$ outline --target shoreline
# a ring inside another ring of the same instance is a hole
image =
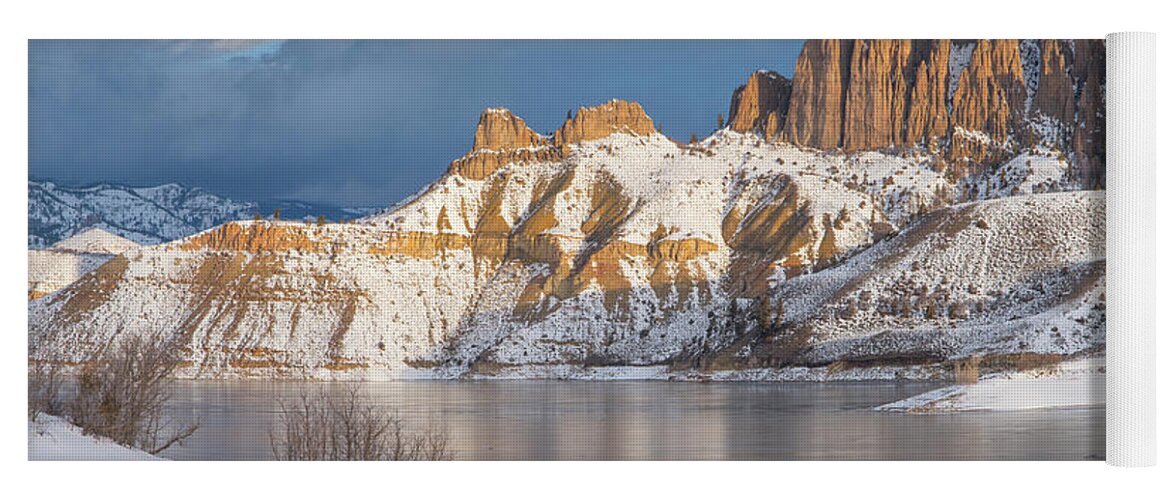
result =
[[[511,366],[498,368],[491,373],[459,372],[441,368],[360,368],[341,371],[321,368],[295,374],[270,370],[228,371],[212,376],[196,376],[181,369],[168,380],[181,381],[253,381],[276,382],[385,382],[430,380],[467,381],[515,380],[646,381],[697,382],[837,382],[904,381],[954,383],[953,360],[940,363],[842,367],[835,364],[813,367],[755,368],[720,370],[672,370],[669,365],[585,366],[568,364]],[[995,380],[1044,379],[1087,371],[1087,362],[1104,370],[1104,355],[1098,352],[1076,354],[1051,364],[1025,370],[1003,369],[986,372],[979,382],[985,384]],[[63,364],[68,374],[76,367]]]
[[[955,384],[877,407],[874,411],[914,414],[931,414],[982,411],[1021,411],[1054,408],[1097,407],[1105,405],[1105,391],[1106,365],[1104,355],[1062,362],[1055,366],[1019,372],[999,373],[982,378],[974,384]]]

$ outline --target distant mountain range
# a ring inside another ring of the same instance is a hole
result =
[[[252,219],[258,214],[268,217],[277,209],[281,210],[283,219],[315,218],[321,214],[330,220],[352,219],[366,214],[371,210],[338,208],[292,201],[242,202],[219,196],[202,189],[170,184],[152,187],[135,187],[106,183],[83,187],[64,187],[52,182],[30,181],[28,185],[28,248],[45,248],[90,228],[98,228],[141,244],[151,245],[178,239],[232,220]]]
[[[1104,51],[1101,41],[975,41],[807,41],[791,81],[770,71],[755,72],[733,96],[727,126],[688,145],[664,136],[639,104],[617,100],[579,109],[551,136],[540,135],[506,109],[486,109],[481,114],[470,152],[452,162],[447,173],[403,203],[348,224],[317,224],[244,220],[160,245],[125,252],[71,285],[29,305],[29,341],[36,360],[76,362],[124,334],[169,334],[184,357],[182,377],[390,378],[420,376],[590,376],[593,369],[641,367],[682,371],[793,369],[802,374],[892,368],[946,363],[981,356],[1000,364],[1074,355],[1104,347],[1104,198],[1102,194]],[[220,206],[200,221],[241,217],[206,197],[194,196],[195,207]]]

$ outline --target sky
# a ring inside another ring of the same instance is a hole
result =
[[[167,41],[34,40],[29,42],[29,177],[77,187],[103,182],[144,186],[177,182],[243,201],[295,200],[342,207],[376,207],[390,205],[440,177],[451,161],[469,150],[480,112],[487,107],[507,107],[540,133],[552,133],[564,120],[568,111],[617,98],[639,102],[667,135],[685,140],[693,133],[703,137],[715,129],[718,114],[727,115],[732,92],[756,69],[769,69],[791,77],[801,40],[656,41],[556,40],[498,41],[484,40],[290,41],[234,40]]]

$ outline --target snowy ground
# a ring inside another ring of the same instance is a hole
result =
[[[125,447],[105,438],[84,435],[80,429],[62,418],[38,413],[36,420],[28,422],[28,459],[49,461],[96,460],[112,461],[125,460],[163,460],[142,450]]]
[[[1065,362],[1051,368],[995,375],[982,379],[976,384],[950,386],[875,408],[880,411],[915,413],[937,413],[971,411],[1005,411],[1065,407],[1105,405],[1105,357],[1095,357]]]

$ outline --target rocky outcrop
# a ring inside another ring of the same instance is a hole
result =
[[[562,149],[571,144],[604,138],[615,133],[626,133],[638,136],[647,136],[656,133],[654,123],[638,103],[615,99],[604,104],[592,107],[582,107],[555,132],[553,143]]]
[[[763,134],[768,139],[776,138],[784,125],[792,89],[792,82],[779,74],[769,71],[757,71],[751,75],[747,83],[736,90],[733,96],[729,114],[728,125],[730,129],[741,133],[756,132]]]
[[[952,43],[948,40],[809,40],[799,56],[785,107],[784,90],[764,73],[757,73],[733,94],[729,126],[734,132],[757,132],[772,140],[775,130],[783,130],[776,139],[813,148],[851,152],[898,147],[922,147],[941,156],[954,179],[975,173],[1039,143],[1071,153],[1090,186],[1103,167],[1104,115],[1102,104],[1104,53],[1101,40],[1057,41],[978,40]]]
[[[797,61],[793,80],[790,107],[784,126],[784,140],[795,144],[822,149],[833,149],[839,147],[841,142],[842,113],[849,76],[850,59],[854,42],[847,40],[810,40],[805,43]]]
[[[220,251],[235,251],[255,253],[283,253],[291,251],[317,253],[329,251],[328,247],[315,237],[313,228],[299,223],[230,222],[177,243],[178,248],[187,251],[205,250]]]
[[[949,64],[951,43],[947,40],[919,40],[914,42],[913,51],[913,60],[918,62],[912,64],[914,71],[911,86],[903,144],[922,144],[931,145],[935,140],[946,137],[950,121],[948,103]]]
[[[546,147],[534,149],[509,149],[498,151],[481,151],[470,153],[454,161],[449,168],[450,172],[455,173],[472,180],[483,180],[505,165],[512,164],[520,165],[539,162],[557,161],[562,157],[558,150]]]
[[[474,180],[483,180],[504,165],[551,161],[560,159],[559,151],[551,147],[549,141],[529,128],[522,118],[517,117],[507,110],[496,108],[491,108],[483,111],[476,129],[472,150],[466,155],[452,162],[449,168],[450,172]]]
[[[1021,129],[1026,111],[1027,88],[1023,77],[1019,42],[1015,40],[979,40],[972,51],[970,64],[959,73],[952,105],[952,131],[949,159],[956,163],[956,173],[963,176],[974,166],[984,165],[1006,158],[1010,152],[1008,142],[1015,131]]]
[[[876,149],[902,143],[903,139],[909,94],[911,44],[911,40],[859,40],[854,42],[844,111],[841,147],[848,151]]]
[[[1105,87],[1105,49],[1103,40],[1077,40],[1074,45],[1074,58],[1072,74],[1079,91],[1076,105],[1077,120],[1074,131],[1072,148],[1074,166],[1080,171],[1085,187],[1095,189],[1103,188],[1105,184],[1105,144],[1106,122]]]
[[[648,136],[656,132],[654,123],[639,104],[616,99],[601,105],[581,108],[556,131],[552,141],[531,130],[522,119],[503,109],[487,109],[482,113],[476,131],[472,150],[466,155],[452,162],[448,171],[472,180],[483,180],[505,165],[559,161],[568,150],[568,145],[604,138],[615,133],[624,133],[640,136]]]
[[[846,98],[843,109],[843,126],[841,146],[846,151],[870,150],[893,146],[920,144],[945,135],[949,121],[946,101],[948,64],[950,43],[946,40],[855,40],[853,44]]]
[[[517,149],[539,147],[549,144],[547,140],[529,128],[523,119],[517,117],[507,110],[499,108],[491,108],[483,111],[476,129],[472,151],[487,150],[497,151],[507,149]]]
[[[946,135],[949,122],[947,102],[947,92],[950,43],[945,40],[821,40],[807,42],[796,64],[791,103],[784,126],[784,139],[797,144],[822,149],[842,148],[847,151],[871,150],[892,146],[924,143]]]
[[[1075,124],[1075,100],[1074,95],[1075,87],[1070,74],[1071,69],[1065,53],[1066,48],[1058,40],[1048,39],[1040,42],[1041,58],[1038,77],[1038,84],[1032,108],[1033,113],[1057,119],[1064,124]]]

